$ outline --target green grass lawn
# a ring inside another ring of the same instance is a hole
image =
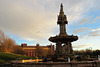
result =
[[[16,54],[8,53],[4,53],[0,52],[0,63],[9,63],[10,61],[18,59],[18,58],[26,60],[27,59],[35,59],[35,57],[31,57],[23,55]]]

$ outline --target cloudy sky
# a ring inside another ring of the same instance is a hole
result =
[[[74,49],[85,49],[89,48],[96,49],[100,49],[100,0],[0,0],[0,29],[4,31],[7,35],[15,40],[18,45],[19,45],[22,43],[26,43],[29,45],[35,45],[38,43],[41,45],[48,45],[52,42],[47,41],[50,36],[54,36],[59,34],[59,27],[57,24],[57,15],[59,14],[60,8],[60,4],[63,3],[64,9],[64,13],[66,14],[68,21],[68,25],[66,25],[67,30],[66,30],[69,35],[77,35],[79,38],[79,40],[75,42],[72,43]],[[53,44],[55,44],[54,42]]]

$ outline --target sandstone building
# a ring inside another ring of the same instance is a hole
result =
[[[43,53],[47,52],[48,51],[50,55],[51,53],[51,56],[54,52],[54,45],[50,44],[52,45],[42,46],[38,45],[40,44],[36,44],[36,46],[27,46],[27,44],[21,44],[22,49],[26,51],[27,51],[27,56],[33,56],[38,57],[37,52],[38,49],[39,51],[40,47],[43,51]]]

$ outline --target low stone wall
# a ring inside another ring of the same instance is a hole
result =
[[[67,62],[45,62],[31,63],[14,63],[10,64],[13,65],[10,67],[100,67],[100,61],[86,61],[82,62],[69,62],[71,63]]]

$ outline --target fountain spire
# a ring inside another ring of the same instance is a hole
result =
[[[66,36],[67,35],[66,30],[66,24],[68,24],[67,19],[65,14],[64,16],[63,6],[61,2],[60,8],[60,12],[59,12],[57,24],[60,26],[60,31],[59,35],[62,36]]]
[[[60,14],[58,15],[64,16],[63,5],[61,2],[60,9]]]

